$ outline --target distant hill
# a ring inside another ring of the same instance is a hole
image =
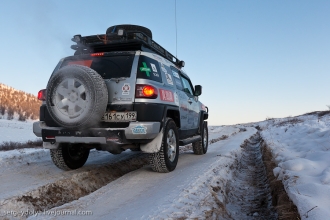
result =
[[[21,121],[26,121],[24,120],[30,119],[35,120],[39,118],[39,110],[41,103],[35,95],[18,90],[4,84],[0,83],[0,118],[5,119],[11,120],[15,118]]]

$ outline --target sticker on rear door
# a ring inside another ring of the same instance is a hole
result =
[[[122,95],[129,95],[130,88],[130,84],[128,83],[124,83],[123,87],[122,88]]]

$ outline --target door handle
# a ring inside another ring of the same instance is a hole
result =
[[[192,101],[189,97],[188,101],[191,105]]]

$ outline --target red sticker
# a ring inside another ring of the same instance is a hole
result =
[[[164,101],[173,102],[174,102],[174,97],[172,92],[168,90],[159,89],[160,93],[160,99]]]

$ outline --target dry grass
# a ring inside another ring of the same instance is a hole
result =
[[[277,210],[278,216],[279,219],[288,220],[301,219],[299,214],[297,208],[289,198],[287,194],[281,181],[282,180],[277,180],[277,179],[273,174],[273,170],[276,166],[276,165],[272,157],[271,151],[270,150],[267,146],[265,142],[263,142],[262,147],[263,161],[265,165],[267,173],[267,175],[270,185],[272,197],[272,203],[276,210]]]
[[[320,111],[312,111],[314,112],[309,112],[302,115],[302,116],[307,115],[316,115],[320,113]],[[299,116],[300,116],[300,115],[299,114]]]
[[[294,125],[299,123],[303,122],[303,120],[296,118],[291,118],[289,119],[288,119],[284,121],[282,121],[276,124],[278,126]]]
[[[318,112],[318,116],[319,118],[324,116],[325,115],[330,114],[330,111],[320,111],[322,112]]]
[[[7,151],[16,149],[31,148],[42,148],[42,143],[43,143],[41,139],[34,141],[28,141],[25,143],[15,142],[11,141],[7,142],[2,142],[4,143],[0,144],[0,151]]]
[[[304,115],[317,115],[319,118],[324,116],[325,115],[330,114],[330,110],[326,110],[328,111],[316,111],[303,114]]]

